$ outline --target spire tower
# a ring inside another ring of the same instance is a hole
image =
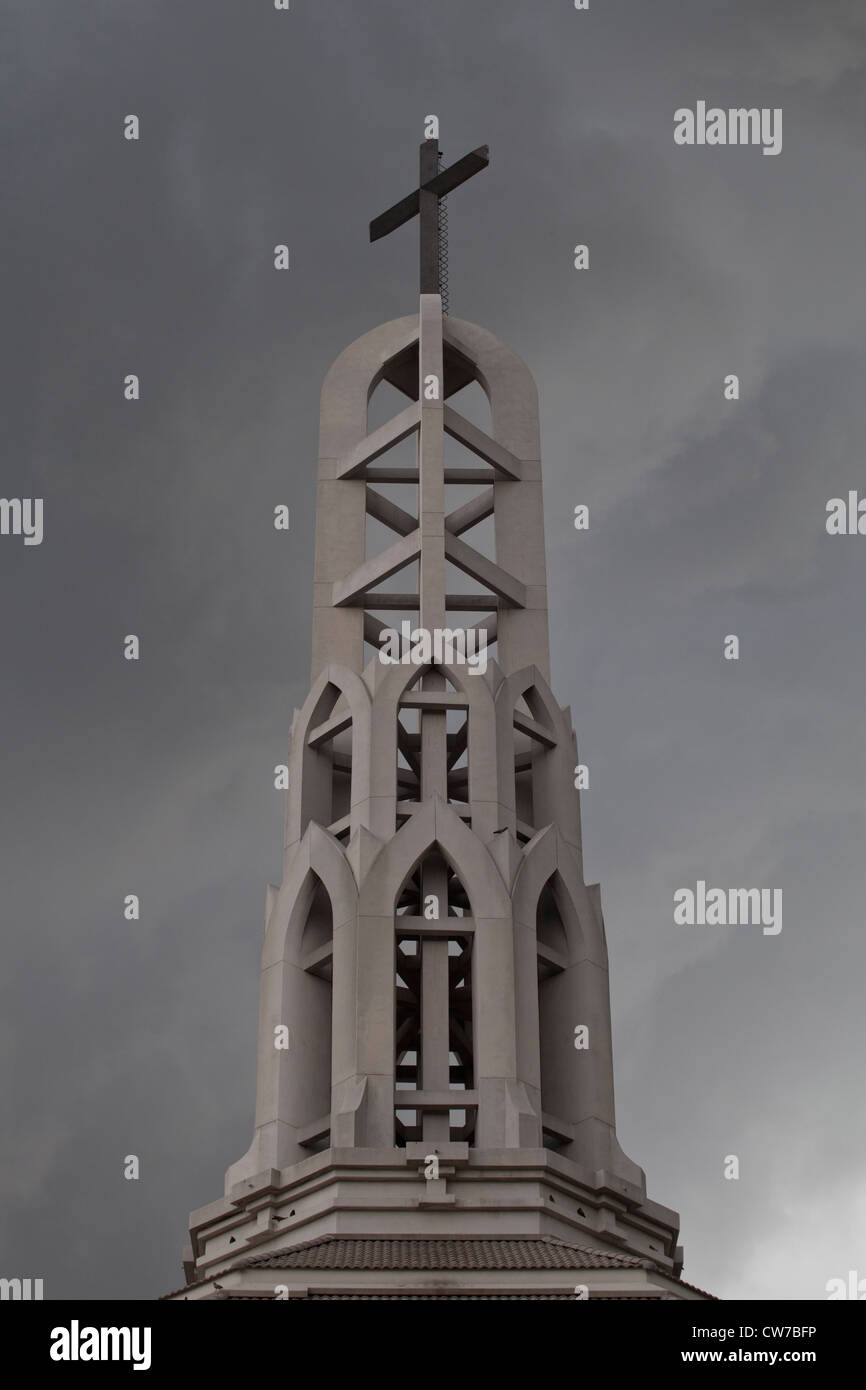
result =
[[[292,725],[281,885],[268,887],[262,962],[256,1114],[252,1146],[227,1172],[224,1197],[192,1215],[182,1298],[703,1297],[680,1279],[677,1214],[647,1199],[643,1172],[619,1147],[615,1126],[607,956],[599,888],[584,883],[575,733],[550,689],[545,557],[537,394],[529,369],[487,330],[441,312],[439,200],[489,164],[486,146],[441,170],[437,139],[421,145],[419,187],[370,224],[371,241],[419,216],[420,294],[417,313],[378,326],[345,349],[328,372],[321,395],[311,688]],[[368,426],[370,398],[384,381],[406,402],[381,428]],[[483,429],[460,412],[460,392],[478,382],[490,413]],[[390,540],[377,551],[371,540],[384,529]]]

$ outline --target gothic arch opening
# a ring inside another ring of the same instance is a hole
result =
[[[300,937],[300,960],[306,979],[303,995],[303,1017],[290,1024],[290,1046],[301,1051],[304,1076],[304,1108],[308,1121],[299,1134],[299,1144],[310,1152],[318,1152],[328,1147],[330,1140],[332,1005],[333,945],[333,914],[331,900],[322,880],[313,872],[308,909]]]
[[[300,950],[302,956],[305,960],[314,953],[320,953],[323,947],[331,944],[333,939],[333,916],[330,898],[321,879],[314,873],[313,893],[302,932]],[[331,979],[329,961],[325,978]]]
[[[536,935],[538,944],[563,957],[567,957],[568,949],[567,933],[554,890],[554,877],[552,876],[545,884],[539,897],[536,916]]]
[[[395,1088],[406,1092],[406,1102],[395,1109],[395,1142],[400,1147],[411,1141],[471,1141],[474,1135],[476,1105],[459,1106],[460,1093],[473,1090],[472,968],[472,931],[460,924],[471,908],[464,886],[437,846],[432,846],[407,878],[396,904],[395,1029]]]
[[[526,844],[546,822],[549,809],[546,781],[550,774],[550,752],[556,741],[556,734],[551,712],[535,685],[529,685],[519,696],[514,705],[514,791],[517,839]]]
[[[304,754],[302,831],[311,819],[328,829],[345,844],[350,832],[351,784],[353,743],[353,722],[348,697],[335,683],[329,682],[324,688],[308,724]]]
[[[568,1141],[565,1134],[556,1128],[555,1117],[562,1090],[562,1078],[570,1060],[569,1049],[574,1046],[573,1035],[567,1030],[571,1021],[563,1016],[563,973],[568,963],[568,933],[563,914],[564,903],[557,875],[553,874],[546,882],[539,896],[536,915],[537,967],[541,1070],[541,1112],[555,1121],[545,1126],[543,1132],[544,1146],[553,1149],[561,1148]],[[581,1023],[576,1019],[571,1022],[572,1027]]]
[[[440,793],[464,820],[471,823],[467,754],[468,746],[469,709],[464,700],[462,707],[426,712],[417,707],[402,705],[397,714],[396,792],[398,825],[404,823],[421,801],[425,775],[432,775],[438,780]],[[436,677],[438,693],[462,698],[463,693],[446,672],[433,664],[409,676],[401,699],[413,695],[421,697],[431,675]],[[425,717],[429,727],[438,724],[438,737],[434,743],[421,737]],[[425,758],[431,760],[429,767],[425,765]]]

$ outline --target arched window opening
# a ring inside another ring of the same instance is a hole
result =
[[[557,743],[548,708],[535,686],[525,689],[514,705],[514,783],[517,839],[524,844],[545,824],[550,811],[549,800],[545,779],[550,775],[548,760],[549,750]]]
[[[330,824],[339,838],[348,838],[350,828],[348,821],[351,804],[352,736],[351,725],[333,737],[331,745],[332,774],[331,779],[331,801]],[[338,718],[341,711],[339,701],[334,713]],[[343,705],[347,712],[347,702],[343,701]]]
[[[321,880],[313,874],[313,885],[300,945],[301,964],[309,979],[304,998],[304,1101],[308,1122],[301,1131],[300,1144],[310,1152],[318,1152],[328,1148],[330,1141],[333,931],[333,916],[330,898]],[[290,1048],[298,1042],[291,1034],[300,1024],[289,1022]]]
[[[398,825],[405,822],[420,802],[424,793],[425,775],[462,818],[470,823],[468,760],[468,710],[465,699],[453,680],[436,666],[426,666],[406,687],[403,697],[416,697],[421,703],[435,677],[435,698],[454,695],[457,708],[425,708],[421,706],[401,706],[397,716],[396,792]],[[429,736],[424,736],[425,726]]]
[[[352,717],[348,699],[338,686],[329,682],[322,692],[307,728],[303,775],[303,830],[311,819],[345,841],[350,831],[349,817],[351,798],[352,744],[353,740]]]
[[[555,1117],[560,1107],[564,1073],[563,1050],[569,1047],[569,1037],[562,1032],[567,1020],[563,1021],[561,1005],[561,978],[568,962],[568,935],[557,897],[556,875],[546,882],[539,897],[536,916],[537,965],[541,1068],[541,1111],[553,1120],[552,1126],[543,1128],[543,1141],[545,1148],[558,1149],[568,1142],[567,1131],[556,1129]]]
[[[406,1103],[395,1108],[396,1143],[400,1146],[412,1141],[471,1140],[474,1133],[476,1106],[474,1101],[464,1106],[449,1103],[450,1095],[471,1091],[474,1085],[472,1010],[472,936],[469,899],[461,882],[437,847],[427,853],[408,879],[398,899],[396,911],[395,1022],[395,1066],[397,1090],[406,1092]]]
[[[568,950],[566,929],[555,896],[552,877],[546,883],[539,897],[536,919],[537,942],[564,957]]]

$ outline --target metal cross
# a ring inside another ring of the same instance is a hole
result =
[[[489,148],[484,145],[466,155],[448,168],[440,171],[438,140],[427,140],[420,145],[420,170],[419,187],[370,223],[370,242],[386,235],[418,214],[420,222],[420,293],[439,294],[440,286],[438,205],[440,199],[478,172],[486,168],[489,162]]]

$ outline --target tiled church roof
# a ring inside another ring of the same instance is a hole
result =
[[[418,1271],[516,1271],[660,1269],[654,1261],[616,1252],[573,1245],[554,1236],[488,1237],[430,1237],[396,1238],[331,1234],[236,1262],[222,1273],[232,1270],[379,1272]],[[397,1292],[383,1292],[319,1288],[310,1290],[305,1297],[316,1300],[423,1300],[457,1298],[477,1298],[489,1300],[574,1300],[574,1293],[551,1289],[514,1293],[507,1291],[477,1291],[455,1287],[453,1291],[415,1292],[410,1289]],[[660,1290],[601,1294],[604,1299],[628,1300],[670,1298]],[[272,1301],[271,1296],[231,1290],[218,1296],[230,1301],[253,1299]],[[187,1284],[187,1289],[199,1287],[214,1277],[216,1290],[220,1290],[220,1273]],[[676,1280],[684,1288],[713,1297],[692,1285]]]
[[[244,1260],[236,1268],[281,1270],[301,1268],[350,1271],[445,1270],[491,1270],[622,1269],[646,1267],[650,1262],[618,1253],[573,1246],[552,1237],[488,1238],[461,1237],[377,1238],[328,1235],[304,1243]]]

